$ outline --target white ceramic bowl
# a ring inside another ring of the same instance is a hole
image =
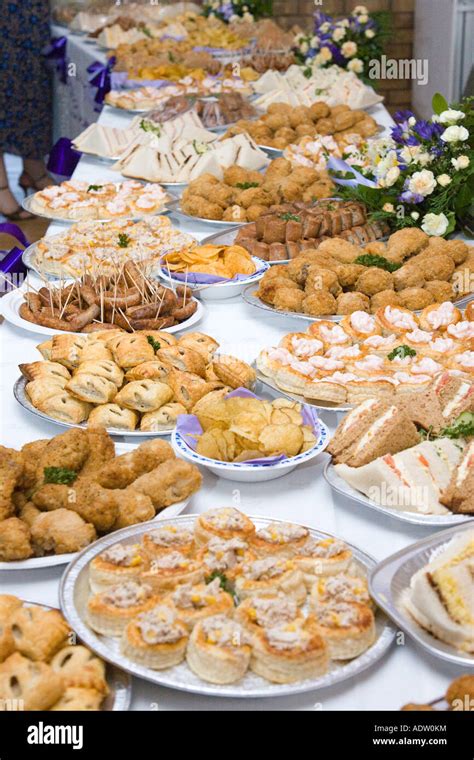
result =
[[[193,295],[202,300],[222,300],[231,298],[240,295],[243,290],[249,285],[257,283],[263,277],[265,273],[270,267],[268,263],[256,257],[251,256],[256,268],[254,273],[243,279],[236,281],[230,281],[214,283],[209,285],[197,285],[187,282],[187,286],[193,291]],[[168,274],[167,270],[160,267],[159,271],[159,275],[169,286],[184,285],[183,281],[174,278]]]
[[[319,419],[320,435],[316,444],[306,452],[282,461],[270,464],[236,463],[221,462],[201,455],[191,449],[181,435],[175,429],[171,436],[171,444],[176,454],[196,465],[204,467],[219,477],[240,482],[262,482],[276,479],[285,475],[292,471],[300,465],[317,457],[327,447],[329,440],[329,432],[325,425]]]

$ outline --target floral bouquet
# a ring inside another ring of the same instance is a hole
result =
[[[429,235],[446,236],[472,213],[474,193],[474,119],[473,98],[468,98],[450,107],[442,95],[436,94],[433,99],[434,114],[430,120],[417,119],[411,111],[403,111],[394,115],[396,123],[391,132],[391,137],[368,143],[369,163],[357,159],[350,161],[344,155],[345,163],[333,164],[334,178],[342,183],[341,196],[364,201],[372,213],[372,218],[386,221],[394,228],[418,225]],[[356,165],[360,167],[359,172],[353,172]]]
[[[313,67],[325,67],[334,64],[360,75],[365,81],[369,81],[369,63],[380,59],[383,51],[383,43],[388,35],[388,15],[383,13],[369,15],[367,8],[361,4],[354,8],[349,17],[336,19],[322,12],[315,12],[314,30],[312,35],[300,34],[296,36],[294,52],[299,62],[306,65],[309,76]]]
[[[217,18],[226,23],[230,23],[240,19],[250,22],[265,17],[272,15],[272,0],[206,0],[203,4],[202,11],[204,16]]]

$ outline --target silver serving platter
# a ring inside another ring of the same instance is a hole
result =
[[[110,712],[111,711],[127,711],[130,706],[132,694],[132,679],[128,673],[110,662],[106,662],[106,679],[109,689],[109,693],[103,701],[100,711]],[[24,605],[38,607],[44,610],[58,609],[52,606],[21,599]]]
[[[139,108],[124,108],[119,106],[113,105],[105,101],[103,104],[117,113],[126,114],[128,113],[133,114],[142,114],[147,113],[155,107],[155,106],[150,107],[150,106]]]
[[[149,522],[118,531],[112,536],[105,536],[83,551],[67,568],[61,580],[59,594],[61,609],[67,620],[87,646],[104,659],[122,668],[131,674],[156,684],[183,691],[211,696],[248,698],[284,696],[319,689],[352,678],[374,664],[387,652],[395,637],[395,629],[380,611],[376,616],[377,639],[373,645],[359,657],[349,662],[332,663],[328,672],[321,677],[292,684],[278,685],[269,682],[249,671],[238,683],[220,686],[204,682],[191,671],[185,662],[164,671],[155,671],[132,662],[119,652],[119,639],[100,635],[91,630],[86,622],[85,613],[89,593],[88,566],[91,560],[106,548],[119,541],[126,544],[135,542],[151,528]],[[353,553],[354,572],[365,573],[376,566],[375,560],[358,548],[348,544]],[[193,527],[196,515],[187,515],[176,518],[161,521],[161,525],[170,524]],[[250,517],[258,528],[280,521],[262,517]],[[319,538],[327,538],[330,534],[309,528],[311,534]]]
[[[321,411],[346,412],[351,410],[354,407],[350,405],[338,405],[328,401],[326,402],[318,399],[317,404],[314,399],[309,399],[301,395],[289,392],[282,389],[270,378],[266,376],[257,368],[255,363],[251,366],[255,369],[258,381],[273,393],[272,395],[278,394],[278,395],[298,402]]]
[[[255,291],[255,287],[253,284],[247,286],[242,292],[243,300],[251,306],[261,309],[274,315],[300,320],[306,322],[312,323],[318,320],[332,321],[336,323],[342,320],[344,315],[322,315],[317,317],[297,312],[286,311],[277,309],[271,306],[266,304],[260,299],[254,295]]]
[[[226,230],[220,231],[212,234],[202,240],[201,245],[207,244],[209,243],[219,245],[230,245],[235,242],[235,238],[240,229],[250,223],[237,223],[233,222],[234,226]],[[288,264],[292,259],[286,259],[284,260],[271,260],[266,262],[271,266],[281,264]],[[222,222],[216,222],[218,224],[222,224]],[[214,220],[212,224],[216,224]]]
[[[443,515],[433,514],[425,514],[418,512],[410,512],[383,506],[371,500],[366,496],[352,487],[341,478],[337,473],[331,461],[326,463],[323,471],[323,475],[326,481],[335,492],[355,502],[378,512],[390,518],[413,524],[429,527],[447,527],[467,522],[473,520],[474,516],[463,515],[459,515],[449,512]]]
[[[98,222],[96,223],[107,222],[118,220],[123,221],[143,221],[157,215],[165,215],[170,212],[167,207],[168,200],[164,199],[162,208],[150,214],[146,214],[141,216],[97,218],[89,219],[78,219],[54,216],[47,213],[43,213],[33,210],[32,205],[34,194],[25,197],[22,202],[22,207],[30,213],[38,217],[50,220],[50,221],[69,224],[74,224],[83,221]]]
[[[402,598],[409,586],[412,577],[418,570],[427,565],[435,552],[439,552],[453,537],[462,531],[472,530],[472,525],[467,523],[435,534],[409,546],[387,558],[370,570],[369,581],[370,593],[377,603],[390,617],[401,628],[419,645],[433,656],[453,663],[457,665],[474,669],[474,654],[464,653],[441,641],[425,630],[415,621],[403,607]]]
[[[230,227],[235,228],[246,224],[246,222],[241,223],[234,221],[216,220],[199,217],[188,214],[181,209],[180,202],[180,198],[166,203],[166,209],[170,212],[183,217],[191,221],[202,223],[209,225],[229,228]]]
[[[283,156],[283,152],[285,152],[281,149],[278,149],[273,147],[260,144],[258,144],[258,147],[262,150],[266,152],[271,158],[277,158]]]

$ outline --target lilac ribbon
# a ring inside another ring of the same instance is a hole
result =
[[[366,178],[351,165],[341,159],[331,156],[330,156],[327,162],[327,167],[334,171],[347,172],[353,175],[354,179],[342,179],[332,176],[332,179],[340,185],[354,187],[358,185],[364,185],[373,188],[378,188],[377,183]]]
[[[112,56],[105,65],[98,61],[97,60],[87,67],[87,72],[92,75],[89,80],[90,85],[98,89],[93,100],[99,105],[103,105],[105,95],[112,89],[111,84],[111,75],[112,69],[116,62],[116,58]]]
[[[62,36],[60,37],[55,37],[51,39],[51,43],[43,50],[43,56],[48,59],[55,62],[57,72],[58,72],[61,81],[66,85],[67,79],[67,60],[66,56],[67,46],[67,36]]]
[[[127,72],[113,72],[111,74],[111,90],[124,89],[133,89],[139,87],[151,87],[162,88],[170,85],[175,84],[169,80],[155,79],[150,80],[144,79],[129,79]]]
[[[0,272],[4,273],[9,276],[7,280],[1,279],[0,290],[6,292],[11,291],[18,283],[13,280],[23,278],[27,275],[27,269],[22,260],[23,250],[16,246],[6,253],[0,261]],[[30,245],[28,240],[19,226],[9,222],[4,223],[0,223],[0,233],[5,233],[15,238],[22,246],[26,247]],[[17,277],[12,277],[12,275],[17,275]]]
[[[193,451],[196,451],[198,439],[203,432],[202,428],[196,415],[186,414],[177,417],[176,431]],[[303,423],[311,427],[316,438],[319,439],[320,433],[319,419],[316,410],[303,404],[302,406],[302,413]],[[247,460],[242,463],[251,463],[255,464],[270,465],[281,461],[285,461],[289,458],[285,454],[281,454],[273,457],[265,457]],[[246,388],[240,387],[227,394],[225,398],[250,398],[259,399],[259,397]]]
[[[70,138],[61,137],[51,149],[47,165],[48,170],[54,174],[70,178],[73,173],[82,154],[73,148]]]

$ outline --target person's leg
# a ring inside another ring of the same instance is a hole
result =
[[[0,155],[0,216],[14,218],[15,221],[19,221],[32,218],[31,214],[20,207],[15,197],[10,189],[4,161],[2,153]]]
[[[54,180],[50,176],[43,161],[40,159],[27,158],[23,160],[23,171],[20,180],[20,185],[24,188],[30,188],[34,190],[40,190],[50,185],[54,184]]]

